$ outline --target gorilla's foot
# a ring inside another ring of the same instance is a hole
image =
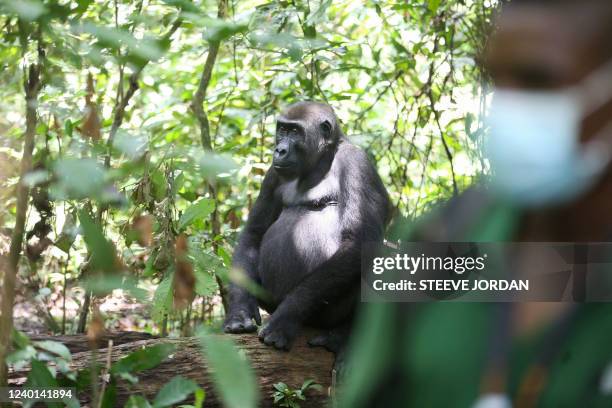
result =
[[[279,318],[273,314],[269,321],[263,327],[258,334],[260,341],[269,346],[271,346],[279,350],[289,351],[294,340],[297,335],[300,326],[294,320]]]
[[[334,353],[335,357],[333,369],[334,370],[337,381],[341,381],[345,377],[347,370],[347,353],[349,326],[344,326],[332,329],[309,340],[308,344],[313,347],[323,347],[330,352]]]
[[[238,311],[230,314],[226,319],[223,326],[225,332],[228,333],[234,333],[234,334],[255,332],[258,329],[256,323],[260,323],[260,319],[258,311],[256,317],[252,316],[249,312],[242,310]]]
[[[348,326],[343,326],[336,328],[327,331],[309,340],[308,344],[313,347],[323,347],[327,350],[337,355],[342,349],[344,349],[348,339],[349,330]]]

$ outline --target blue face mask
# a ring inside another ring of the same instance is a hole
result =
[[[527,207],[544,207],[569,202],[587,192],[598,180],[610,161],[610,146],[598,135],[586,144],[579,144],[580,127],[582,119],[609,100],[612,89],[612,62],[591,75],[577,86],[561,90],[547,91],[535,91],[495,89],[487,121],[492,131],[484,145],[485,153],[489,160],[492,172],[491,187],[494,193],[518,206]],[[607,127],[602,133],[607,133],[612,130]]]

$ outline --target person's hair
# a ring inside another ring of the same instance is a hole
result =
[[[612,47],[609,46],[612,42],[612,0],[506,0],[502,2],[502,7],[508,9],[519,10],[524,7],[527,13],[529,9],[538,8],[540,9],[545,8],[550,9],[551,13],[556,13],[562,16],[567,22],[565,26],[576,31],[576,34],[591,46],[598,50],[600,58],[604,61],[612,58]]]

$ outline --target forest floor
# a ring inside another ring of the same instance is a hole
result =
[[[17,329],[29,334],[53,334],[48,319],[52,316],[60,328],[62,324],[63,307],[63,298],[57,294],[51,294],[43,300],[28,296],[18,295],[14,309],[14,324]],[[150,306],[144,304],[124,296],[120,291],[116,291],[111,295],[107,296],[100,304],[100,312],[104,314],[107,329],[111,331],[141,331],[150,332],[156,330],[150,319]],[[66,333],[74,333],[78,319],[79,305],[71,298],[66,298]]]

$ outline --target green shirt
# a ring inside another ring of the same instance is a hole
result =
[[[433,302],[417,304],[399,303],[369,304],[364,307],[354,335],[351,364],[346,379],[346,388],[342,390],[340,406],[353,407],[365,406],[398,407],[472,407],[479,397],[482,383],[487,370],[493,336],[500,327],[496,320],[500,304],[482,303],[456,303]],[[605,372],[612,369],[612,304],[578,304],[564,332],[557,336],[551,333],[558,324],[552,324],[531,335],[512,339],[504,358],[507,365],[505,372],[507,395],[516,403],[517,393],[528,372],[545,354],[549,353],[542,384],[536,395],[534,407],[612,407],[612,392],[609,387],[605,393],[601,383]],[[441,239],[481,242],[510,241],[514,235],[519,215],[514,209],[497,203],[491,203],[478,211],[478,216],[461,227],[461,236]],[[402,236],[420,236],[412,231]]]

